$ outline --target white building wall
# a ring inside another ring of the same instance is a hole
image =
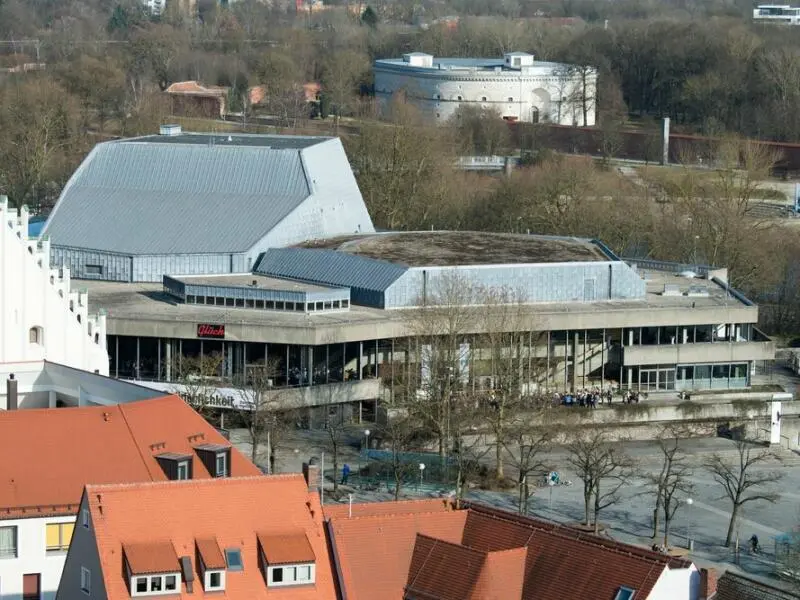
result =
[[[646,600],[699,600],[700,574],[694,563],[689,568],[673,569],[665,568],[656,582]]]
[[[0,526],[17,526],[17,558],[0,559],[0,599],[5,600],[22,600],[23,582],[23,575],[40,573],[41,577],[41,600],[54,600],[68,552],[46,552],[46,523],[75,522],[75,515],[63,517],[35,518],[0,520]]]
[[[378,63],[374,67],[376,96],[384,107],[395,93],[405,91],[406,97],[439,124],[451,118],[462,104],[496,110],[504,118],[526,122],[539,121],[571,126],[595,126],[597,73],[593,70],[587,72],[585,94],[582,75],[567,70],[567,66],[550,63],[537,63],[520,71],[504,70],[496,73],[478,69],[473,71],[410,67],[395,64],[387,66]],[[585,123],[583,113],[584,95],[587,111]]]
[[[374,233],[375,229],[365,205],[341,141],[337,138],[305,148],[302,152],[302,159],[311,195],[277,225],[248,252],[247,271],[255,266],[259,254],[270,248],[282,247],[308,240],[360,233]]]
[[[27,237],[28,213],[26,206],[19,210],[10,209],[6,196],[0,196],[0,363],[46,360],[89,371],[107,375],[109,362],[106,347],[106,315],[88,315],[87,293],[71,290],[69,269],[50,269],[50,248],[47,240],[40,243]],[[29,342],[31,328],[39,329],[39,342]]]

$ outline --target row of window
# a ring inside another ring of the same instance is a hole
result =
[[[184,302],[190,304],[217,306],[286,311],[306,312],[349,309],[349,299],[312,302],[293,302],[252,299],[248,299],[221,297],[213,297],[187,295]]]
[[[64,552],[68,550],[75,526],[75,522],[62,522],[58,523],[48,523],[45,527],[45,538],[46,552],[51,553]],[[18,526],[1,526],[0,531],[0,559],[11,559],[18,558]],[[83,510],[81,514],[81,523],[84,528],[89,528],[89,515],[87,510]]]

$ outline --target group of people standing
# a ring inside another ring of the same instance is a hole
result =
[[[555,392],[553,398],[553,403],[557,405],[574,406],[596,408],[598,404],[606,403],[611,404],[613,399],[614,393],[611,389],[602,390],[598,388],[582,389],[575,392]],[[622,393],[622,401],[627,404],[638,403],[647,396],[641,392],[630,390]]]

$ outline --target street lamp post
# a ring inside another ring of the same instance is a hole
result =
[[[368,429],[364,430],[364,432],[366,440],[366,449],[369,450],[369,437],[371,433],[372,432]]]
[[[424,473],[426,466],[424,463],[419,463],[420,483],[420,487],[423,483],[424,475]]]
[[[693,551],[693,540],[691,535],[692,523],[692,519],[691,508],[694,502],[692,498],[688,497],[685,501],[687,507],[687,525],[686,532],[687,548],[689,551]]]

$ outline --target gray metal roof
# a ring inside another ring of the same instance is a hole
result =
[[[474,69],[488,72],[492,72],[499,67],[505,76],[524,73],[518,69],[511,69],[506,66],[503,57],[495,58],[469,58],[435,57],[432,61],[432,67],[424,67],[412,65],[400,58],[379,59],[374,62],[376,66],[394,67],[412,70],[417,69],[425,71],[446,70],[448,67],[456,71]],[[556,68],[564,65],[564,63],[559,63],[535,60],[531,68]]]
[[[339,287],[356,288],[378,292],[383,292],[407,271],[406,267],[388,262],[326,249],[283,248],[268,250],[255,267],[255,271],[262,274]]]
[[[235,134],[195,133],[188,132],[175,135],[151,135],[127,139],[126,142],[131,143],[185,144],[229,146],[246,146],[263,147],[275,149],[285,149],[300,150],[334,138],[317,136],[264,135],[256,134]]]
[[[194,254],[244,251],[252,247],[311,194],[301,149],[288,149],[290,145],[308,147],[303,140],[327,141],[332,138],[300,138],[294,142],[284,141],[285,150],[254,142],[253,137],[284,140],[284,136],[243,136],[253,143],[223,144],[181,143],[182,135],[116,141],[98,144],[70,179],[42,234],[49,236],[53,245],[134,254]]]

